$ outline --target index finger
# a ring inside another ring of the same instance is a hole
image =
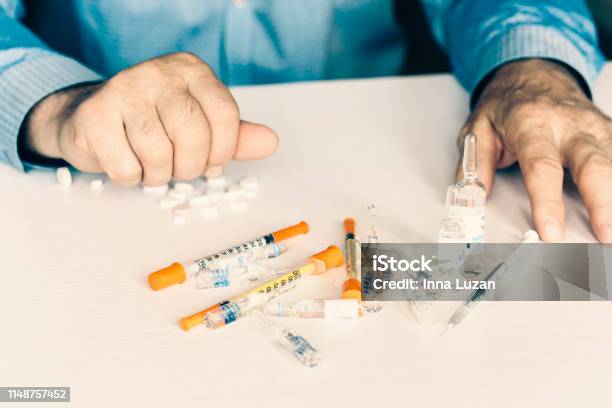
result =
[[[515,151],[530,200],[533,220],[537,231],[544,240],[550,242],[560,241],[563,236],[564,213],[563,192],[563,177],[564,173],[559,150],[554,141],[553,129],[547,124],[532,124],[528,127],[523,127],[517,130],[519,134],[515,135]]]

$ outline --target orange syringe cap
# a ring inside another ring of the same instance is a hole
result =
[[[150,287],[154,290],[158,290],[177,284],[183,283],[186,279],[186,274],[185,270],[181,264],[176,262],[171,265],[167,267],[154,272],[149,275],[148,280]]]
[[[324,262],[325,266],[325,270],[331,269],[339,266],[343,264],[343,256],[342,252],[339,247],[333,245],[309,258],[314,259]]]
[[[357,279],[353,278],[349,278],[344,282],[343,287],[343,291],[342,298],[347,299],[354,299],[361,300],[361,282]]]
[[[183,331],[187,331],[196,326],[203,324],[205,319],[205,315],[210,311],[220,306],[216,304],[192,315],[184,317],[179,320],[179,325]]]
[[[275,242],[283,241],[299,235],[308,233],[309,227],[306,222],[303,221],[299,223],[272,233]]]
[[[346,234],[355,234],[355,222],[354,218],[348,217],[350,218],[346,218],[343,223],[344,225],[344,229]]]

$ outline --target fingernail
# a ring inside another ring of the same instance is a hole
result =
[[[546,221],[544,227],[545,237],[547,241],[560,241],[562,238],[562,230],[561,226],[559,222],[553,219]]]
[[[204,175],[208,178],[215,178],[221,176],[223,172],[223,167],[221,166],[212,166],[214,167],[210,167],[205,171]]]

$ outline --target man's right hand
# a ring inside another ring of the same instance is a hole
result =
[[[64,159],[76,168],[85,172],[104,172],[117,184],[131,186],[141,183],[152,186],[166,183],[172,178],[183,180],[199,177],[206,171],[214,172],[233,159],[246,160],[263,158],[273,153],[277,147],[278,139],[274,131],[263,125],[241,121],[237,105],[230,92],[216,77],[211,68],[197,57],[188,53],[175,53],[146,61],[122,71],[106,81],[99,84],[72,88],[48,96],[36,105],[30,114],[23,143],[26,150],[39,156]]]

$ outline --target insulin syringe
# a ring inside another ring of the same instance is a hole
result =
[[[283,247],[275,247],[272,245],[291,238],[308,232],[308,224],[303,221],[297,224],[271,233],[255,239],[236,245],[221,251],[196,260],[189,264],[186,269],[181,263],[176,262],[169,266],[160,270],[154,272],[149,275],[148,280],[150,287],[154,290],[159,290],[177,284],[185,282],[188,276],[198,278],[199,274],[211,273],[208,268],[212,266],[222,266],[226,265],[235,266],[244,265],[247,263],[276,256],[284,251]]]
[[[346,261],[345,261],[347,277],[343,285],[343,289],[342,298],[351,299],[361,299],[361,262],[360,245],[355,236],[355,220],[352,218],[346,218],[344,221]]]
[[[204,323],[210,328],[215,329],[226,325],[248,314],[253,310],[294,285],[296,281],[307,275],[323,273],[327,270],[341,265],[343,261],[342,251],[336,246],[330,246],[325,250],[310,257],[305,263],[250,290],[244,293],[214,305],[190,316],[185,317],[180,320],[180,327],[184,330],[188,330],[197,325]]]
[[[465,319],[471,311],[487,293],[487,289],[475,289],[466,300],[462,302],[452,315],[449,320],[445,329],[442,333],[443,335],[450,329],[455,327]],[[514,256],[518,253],[518,248],[508,259],[499,263],[483,280],[485,282],[496,279],[502,267],[506,267],[510,262]],[[524,234],[524,239],[521,244],[537,243],[539,240],[539,236],[535,230],[529,230]]]
[[[447,326],[442,335],[448,330],[455,327],[465,319],[469,313],[479,302],[486,293],[486,289],[475,289],[470,295],[455,311],[450,318],[447,324]],[[501,262],[482,280],[486,282],[496,278],[495,277],[501,268],[505,266],[505,262]]]

